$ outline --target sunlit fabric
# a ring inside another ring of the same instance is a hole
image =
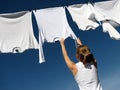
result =
[[[32,23],[32,19],[31,15],[32,13],[28,11],[25,11],[21,12],[12,13],[4,14],[0,14],[0,52],[5,53],[11,52],[13,53],[22,52],[26,50],[27,49],[38,49],[38,45],[39,46],[37,41],[34,36],[33,31]]]
[[[34,14],[36,18],[39,30],[39,35],[40,49],[41,51],[39,52],[43,52],[42,47],[42,45],[44,42],[53,43],[56,41],[60,40],[62,38],[66,39],[66,38],[70,37],[74,39],[78,39],[77,38],[70,27],[67,21],[65,10],[65,8],[61,7],[55,7],[57,8],[52,8],[42,9],[35,11],[34,10]],[[40,63],[45,61],[43,53],[40,53]]]
[[[73,5],[66,8],[69,10],[69,11],[71,15],[74,22],[78,25],[79,29],[83,30],[87,30],[94,29],[100,25],[96,22],[90,19],[92,14],[93,14],[93,13],[88,4],[76,4],[78,5]]]
[[[79,63],[76,63],[77,70],[78,70],[77,74],[75,75],[75,79],[80,89],[81,90],[102,90],[102,88],[99,81],[98,76],[97,70],[93,63],[88,63],[85,67],[84,64],[81,62],[77,62]]]

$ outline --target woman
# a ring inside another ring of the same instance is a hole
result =
[[[93,56],[93,55],[90,51],[90,50],[87,46],[83,45],[81,41],[79,40],[81,39],[77,39],[77,42],[78,46],[76,50],[76,58],[78,59],[78,63],[74,63],[69,57],[66,50],[64,43],[64,39],[61,39],[60,42],[61,46],[64,59],[68,67],[72,73],[78,85],[80,90],[102,90],[98,77],[97,68],[97,63]]]

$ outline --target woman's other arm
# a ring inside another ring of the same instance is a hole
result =
[[[73,74],[74,76],[77,72],[77,69],[75,64],[69,57],[66,50],[64,42],[64,39],[61,39],[60,43],[61,45],[62,53],[67,66]]]

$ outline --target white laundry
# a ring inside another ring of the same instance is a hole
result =
[[[39,42],[41,42],[40,45],[40,49],[41,51],[39,52],[43,52],[42,48],[42,44],[45,42],[47,42],[52,43],[61,39],[62,38],[66,39],[68,37],[72,37],[73,39],[77,39],[77,38],[70,27],[67,21],[66,13],[65,12],[65,8],[61,7],[55,7],[53,8],[42,9],[35,11],[34,10],[34,15],[35,15],[39,30]],[[44,59],[44,55],[42,54],[40,54],[40,63],[45,61]]]
[[[100,23],[101,25],[101,22],[99,21],[105,20],[104,14],[100,11],[95,8],[92,4],[88,4],[88,5],[90,8],[94,16],[94,19]]]
[[[43,51],[42,45],[44,44],[44,36],[43,36],[42,31],[39,30],[39,63],[45,62],[44,52]],[[39,24],[38,24],[39,25]],[[39,26],[38,27],[39,27]]]
[[[111,38],[118,40],[120,40],[120,34],[110,23],[104,22],[103,24],[102,22],[103,32],[108,32]]]
[[[39,46],[37,41],[34,36],[33,31],[32,23],[32,19],[31,15],[32,13],[28,11],[24,11],[22,12],[12,13],[4,14],[0,14],[0,52],[5,53],[11,52],[12,53],[22,52],[26,50],[27,49],[38,49],[38,45]]]
[[[94,21],[90,20],[90,17],[93,13],[88,4],[76,4],[78,5],[74,5],[67,7],[67,8],[70,13],[72,17],[74,22],[76,22],[77,26],[78,24],[79,29],[84,30],[94,29],[98,27],[100,25]]]
[[[120,16],[119,18],[120,14],[120,0],[111,0],[109,1],[97,2],[94,4],[94,8],[98,11],[104,16],[104,20],[108,19],[111,20],[112,20],[120,24]]]
[[[91,9],[94,13],[95,17],[94,17],[97,21],[101,22],[99,21],[103,22],[101,23],[103,30],[103,32],[108,32],[111,38],[113,39],[120,40],[120,36],[119,32],[114,28],[117,27],[120,25],[119,22],[119,18],[120,17],[116,16],[117,14],[117,12],[118,12],[118,16],[119,14],[119,13],[117,10],[118,8],[115,7],[118,7],[119,6],[119,7],[120,9],[120,4],[118,5],[117,6],[113,6],[117,4],[116,3],[115,0],[111,0],[113,1],[107,1],[95,3],[95,5],[93,6],[89,4],[89,5]],[[116,14],[116,15],[113,14],[111,13],[115,13]],[[118,22],[117,20],[118,18]],[[115,9],[116,8],[116,11]]]
[[[91,63],[88,63],[86,67],[84,65],[82,62],[78,62],[76,65],[76,66],[78,70],[77,74],[75,75],[75,79],[78,85],[80,90],[102,90],[102,88],[99,81],[96,67]]]

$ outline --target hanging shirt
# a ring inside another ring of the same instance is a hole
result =
[[[104,22],[102,23],[103,31],[104,32],[108,32],[111,38],[113,39],[120,40],[120,35],[118,31],[109,23],[108,22]]]
[[[97,70],[95,66],[94,67],[93,63],[88,63],[85,67],[84,64],[82,62],[78,62],[76,65],[78,71],[76,75],[75,74],[75,79],[78,85],[80,90],[102,90],[102,88],[99,81],[98,76]]]
[[[93,13],[88,4],[76,4],[78,5],[74,5],[67,7],[67,8],[70,13],[72,17],[74,22],[78,25],[79,29],[83,30],[87,30],[94,29],[100,25],[94,21],[93,22],[90,18]]]
[[[92,4],[88,4],[88,5],[90,8],[94,16],[95,21],[97,21],[99,22],[100,25],[102,23],[99,21],[105,20],[105,17],[103,13],[95,8]]]
[[[103,32],[108,32],[111,38],[113,39],[120,40],[120,34],[119,33],[115,28],[119,26],[120,24],[120,17],[119,16],[120,12],[119,14],[120,5],[120,1],[116,0],[110,0],[112,1],[108,1],[98,2],[94,3],[94,6],[90,5],[89,5],[91,9],[95,15],[95,17],[96,21],[103,22],[101,23],[103,30]]]
[[[27,49],[38,49],[38,43],[34,36],[33,32],[32,21],[31,12],[25,11],[21,12],[14,13],[4,14],[0,14],[0,52],[5,53],[11,52],[13,53],[22,52],[26,50]]]
[[[35,15],[39,30],[39,35],[40,49],[41,51],[39,52],[43,52],[42,48],[42,44],[45,42],[54,43],[56,41],[60,40],[62,38],[66,39],[68,37],[72,37],[73,39],[77,39],[77,38],[70,27],[67,21],[66,13],[65,12],[65,8],[61,7],[56,7],[52,8],[42,9],[36,11],[36,13],[34,10],[34,15]],[[40,63],[45,61],[44,59],[44,55],[42,54],[41,53],[39,57],[41,57],[40,59]]]
[[[98,11],[104,16],[104,20],[107,19],[112,20],[120,24],[120,16],[119,18],[120,14],[120,0],[111,0],[109,1],[97,2],[94,4],[94,8]]]

